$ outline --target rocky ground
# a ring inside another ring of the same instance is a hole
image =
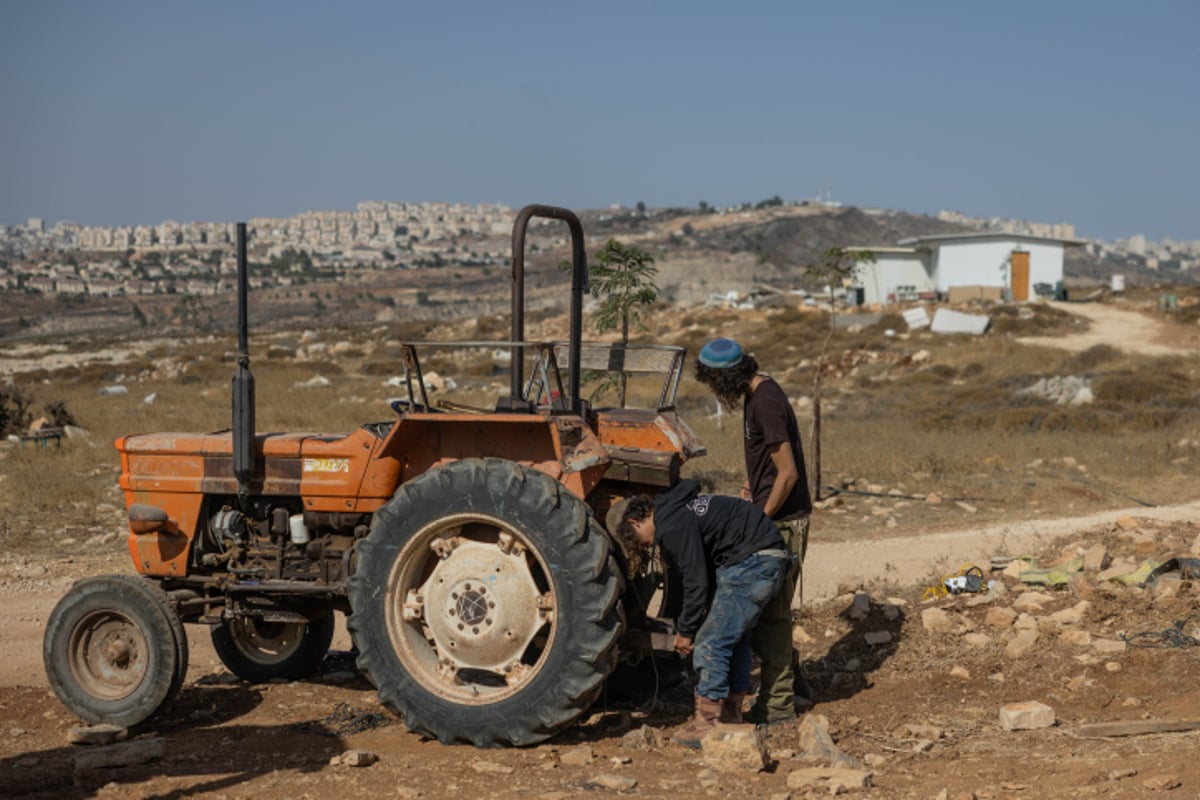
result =
[[[687,690],[670,662],[636,674],[642,691],[631,700],[610,694],[570,729],[538,747],[484,751],[423,740],[379,706],[368,683],[356,673],[342,630],[320,673],[305,681],[251,686],[223,670],[200,627],[189,628],[193,663],[184,689],[169,710],[110,751],[106,745],[71,744],[75,720],[47,689],[38,658],[41,628],[49,609],[75,577],[127,570],[118,543],[102,556],[34,561],[8,556],[0,565],[3,669],[0,694],[0,795],[38,797],[326,797],[332,793],[429,798],[469,795],[567,797],[586,791],[642,797],[694,795],[794,798],[842,792],[861,797],[1004,798],[1195,796],[1200,783],[1197,669],[1200,605],[1188,560],[1139,589],[1149,567],[1200,550],[1200,527],[1189,521],[1112,515],[1037,550],[963,562],[947,574],[960,574],[973,563],[984,577],[983,591],[947,594],[938,590],[945,575],[890,574],[869,564],[801,612],[795,632],[817,704],[799,721],[775,727],[761,740],[750,727],[726,729],[697,752],[673,744],[670,731],[686,717]],[[832,547],[813,551],[809,569],[837,563]],[[994,553],[994,544],[980,540],[979,553]]]
[[[538,747],[483,751],[424,740],[383,709],[354,664],[343,625],[319,673],[302,682],[243,683],[223,669],[202,626],[188,626],[191,666],[180,695],[165,712],[113,744],[73,742],[102,739],[103,731],[83,730],[49,690],[40,658],[45,618],[73,581],[88,575],[131,572],[116,505],[85,503],[95,524],[62,525],[53,510],[27,520],[36,530],[38,556],[0,551],[0,797],[317,798],[340,795],[421,798],[470,796],[564,798],[587,792],[635,797],[725,796],[780,799],[837,794],[868,798],[1200,797],[1200,684],[1200,593],[1190,558],[1200,558],[1200,504],[1130,509],[1114,505],[1134,498],[1055,485],[1038,472],[1039,503],[978,503],[896,486],[850,485],[817,508],[807,570],[806,598],[794,632],[817,703],[804,717],[758,736],[750,727],[724,729],[698,752],[680,747],[669,736],[688,714],[688,690],[677,663],[663,661],[619,674],[608,693],[573,726]],[[977,566],[981,591],[947,594],[938,587]],[[1132,336],[1117,315],[1096,324],[1112,340],[1130,347]],[[1081,467],[1063,458],[1050,471],[1079,477]],[[1169,567],[1152,584],[1139,587],[1155,564]],[[1138,338],[1145,346],[1165,344],[1159,330]],[[43,359],[53,354],[30,351],[12,357]]]

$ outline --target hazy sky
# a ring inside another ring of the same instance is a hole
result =
[[[360,200],[544,203],[571,207],[727,205],[773,197],[799,201],[825,191],[837,202],[929,213],[948,208],[974,215],[1075,223],[1080,236],[1200,239],[1200,4],[1191,0],[1041,2],[708,2],[309,2],[0,0],[0,223],[19,223],[32,216],[91,224],[156,224],[167,219],[224,221],[353,207]]]

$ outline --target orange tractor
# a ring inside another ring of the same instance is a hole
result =
[[[50,684],[65,705],[85,721],[135,725],[150,717],[179,691],[189,661],[183,623],[209,624],[215,650],[228,669],[249,682],[300,678],[318,667],[332,642],[335,610],[345,613],[360,668],[378,690],[379,699],[413,730],[446,742],[525,745],[551,736],[585,711],[617,664],[670,646],[670,626],[650,614],[649,605],[664,576],[652,567],[633,572],[619,545],[600,521],[617,500],[638,492],[656,493],[677,481],[681,464],[705,449],[673,409],[685,352],[675,347],[584,343],[580,334],[588,274],[581,221],[567,209],[531,205],[518,212],[513,229],[512,341],[455,343],[471,347],[506,347],[511,353],[511,394],[487,410],[437,407],[427,397],[416,343],[401,348],[408,397],[391,403],[397,417],[344,434],[255,432],[254,379],[249,370],[245,225],[238,225],[239,359],[233,382],[233,429],[223,432],[138,434],[117,439],[129,521],[128,548],[139,576],[117,575],[81,580],[59,603],[48,620],[43,653]],[[572,236],[573,266],[567,342],[524,342],[524,240],[532,217],[564,221]],[[579,391],[585,368],[659,375],[664,382],[656,409],[592,408]],[[561,383],[560,359],[567,363],[567,384]]]

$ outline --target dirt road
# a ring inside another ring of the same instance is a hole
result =
[[[1049,337],[1023,337],[1018,340],[1026,344],[1053,347],[1079,352],[1102,343],[1131,353],[1152,356],[1195,354],[1197,350],[1196,338],[1185,339],[1178,330],[1160,320],[1139,312],[1099,303],[1054,303],[1056,307],[1075,315],[1087,318],[1092,324],[1087,332]]]

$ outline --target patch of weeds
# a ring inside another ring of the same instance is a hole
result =
[[[1064,369],[1071,373],[1092,371],[1101,366],[1121,359],[1123,355],[1120,350],[1106,344],[1097,344],[1081,352],[1068,357],[1064,363]]]

